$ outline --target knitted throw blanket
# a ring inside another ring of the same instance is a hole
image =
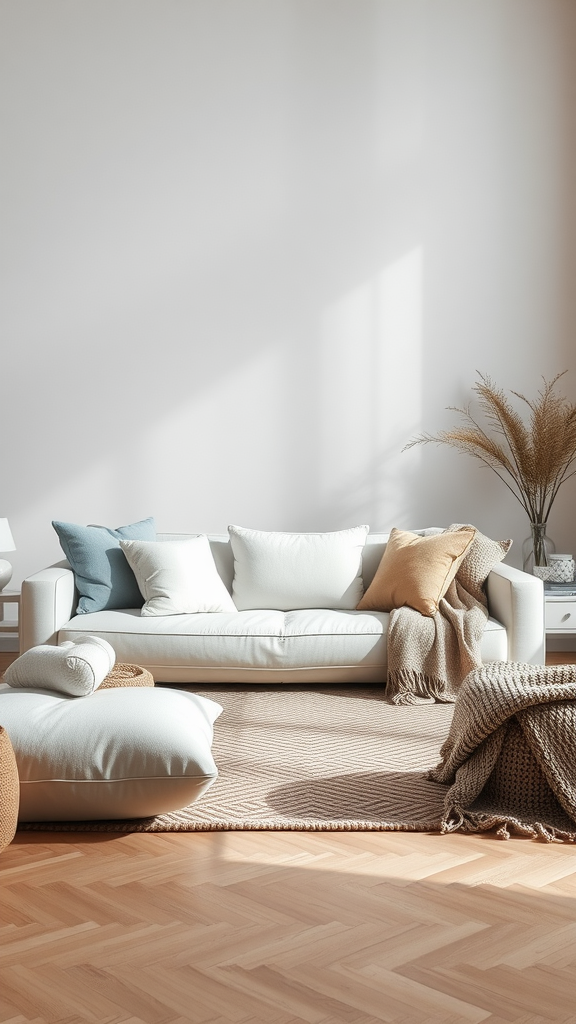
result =
[[[426,616],[407,606],[391,610],[388,629],[388,670],[386,696],[397,704],[419,703],[423,700],[451,703],[456,700],[456,690],[464,677],[474,668],[481,664],[480,644],[488,616],[485,599],[483,604],[471,596],[456,579],[451,584],[445,596],[439,603],[439,609],[434,616]]]
[[[462,684],[455,705],[451,729],[441,751],[442,760],[429,774],[429,779],[452,786],[446,795],[442,828],[444,832],[458,830],[470,832],[497,828],[500,838],[508,838],[511,831],[549,841],[576,840],[576,665],[546,667],[495,661],[472,671]]]
[[[438,610],[434,616],[426,616],[406,606],[393,610],[390,614],[387,643],[388,651],[388,670],[386,696],[397,704],[419,703],[424,701],[454,702],[459,685],[468,673],[481,664],[480,645],[488,616],[487,601],[484,585],[490,571],[504,556],[510,547],[512,541],[494,541],[476,530],[476,536],[452,583],[439,603]],[[450,531],[461,529],[460,524],[450,526]]]

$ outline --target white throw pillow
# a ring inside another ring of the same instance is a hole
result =
[[[309,608],[355,609],[363,593],[362,568],[362,554],[369,528],[364,525],[337,532],[300,534],[251,530],[232,525],[228,527],[234,559],[233,597],[237,610],[264,609],[290,610]]]
[[[214,781],[218,773],[211,752],[213,724],[223,709],[216,702],[187,692],[166,688],[102,688],[81,700],[39,690],[12,690],[0,683],[0,717],[13,745],[20,781],[20,821],[51,821],[138,818],[169,812],[193,803]]]
[[[129,540],[121,541],[121,547],[135,576],[145,602],[141,612],[143,616],[197,613],[236,612],[236,608],[231,596],[218,573],[207,536],[199,536],[181,541],[147,541]]]
[[[14,688],[40,688],[78,697],[90,694],[98,687],[113,668],[116,660],[114,649],[107,641],[99,637],[81,636],[75,641],[67,641],[57,646],[51,645],[41,645],[28,650],[9,666],[4,675],[4,681]]]

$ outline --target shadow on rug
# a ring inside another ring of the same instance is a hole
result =
[[[364,773],[341,775],[292,783],[280,787],[268,793],[267,802],[271,810],[285,819],[308,821],[314,820],[353,825],[357,828],[370,826],[397,828],[403,824],[427,829],[439,828],[447,787],[428,781],[423,773],[409,772]]]

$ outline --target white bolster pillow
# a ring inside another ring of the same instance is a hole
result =
[[[93,636],[80,636],[77,641],[67,641],[57,646],[49,645],[42,645],[31,648],[10,665],[4,675],[4,682],[14,688],[40,688],[66,694],[70,696],[87,696],[97,689],[114,666],[116,659],[114,649],[105,639]]]

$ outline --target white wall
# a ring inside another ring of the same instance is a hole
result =
[[[220,531],[230,522],[265,529],[334,529],[366,521],[375,530],[470,521],[497,537],[513,536],[518,547],[528,530],[524,515],[496,478],[453,452],[432,448],[400,453],[411,434],[452,424],[445,406],[466,403],[477,370],[489,373],[504,387],[535,392],[541,379],[569,367],[563,390],[576,399],[575,208],[576,3],[561,0],[1,0],[3,327],[1,374],[2,481],[0,515],[8,516],[16,542],[14,582],[60,555],[51,519],[120,525],[154,513],[160,530]],[[549,526],[561,549],[576,551],[575,489],[571,481],[559,498]]]

